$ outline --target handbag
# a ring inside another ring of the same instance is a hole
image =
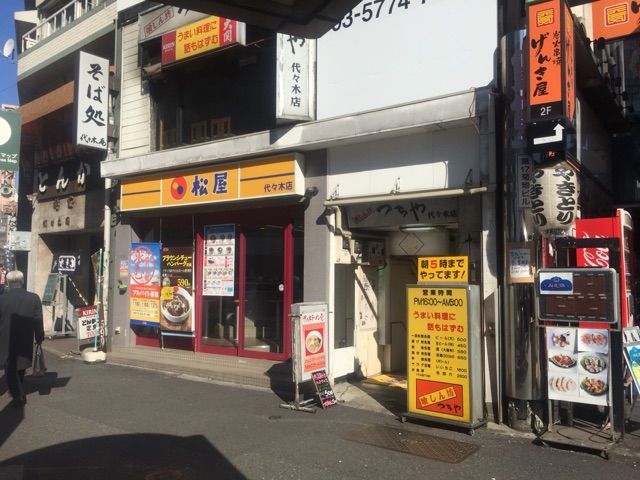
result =
[[[43,377],[47,369],[45,363],[43,350],[41,344],[37,344],[35,349],[34,356],[33,366],[32,377]]]

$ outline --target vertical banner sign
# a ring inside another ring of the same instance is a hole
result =
[[[76,87],[76,145],[84,146],[107,151],[107,130],[109,97],[108,92],[109,60],[80,51]]]
[[[20,149],[21,131],[21,117],[20,113],[11,111],[4,111],[0,110],[0,171],[18,171]]]
[[[317,305],[301,306],[300,317],[300,327],[298,343],[300,347],[301,369],[301,381],[306,381],[311,379],[313,372],[326,369],[326,342],[327,308],[325,303],[324,305]]]
[[[193,251],[191,247],[163,247],[161,256],[162,276],[160,325],[162,330],[178,332],[194,332],[193,307]]]
[[[466,287],[430,286],[419,285],[407,287],[408,337],[408,412],[459,423],[471,423],[470,385],[469,379],[471,375],[469,351],[468,291]]]
[[[106,343],[105,339],[106,325],[106,321],[104,313],[103,294],[104,281],[102,268],[103,256],[103,250],[101,249],[90,256],[94,272],[94,282],[96,294],[95,303],[100,306],[96,308],[97,312],[98,331],[96,332],[97,338],[94,336],[95,346],[100,349],[104,349]]]
[[[99,328],[98,309],[94,304],[90,306],[79,307],[75,309],[77,320],[77,333],[78,339],[91,339],[99,334]]]
[[[160,243],[133,243],[131,247],[129,263],[130,293],[130,324],[135,325],[159,327],[160,315]]]
[[[528,19],[529,49],[528,60],[529,92],[529,122],[565,118],[572,122],[575,110],[575,89],[573,19],[570,11],[563,0],[549,0],[541,3],[528,5]]]
[[[311,40],[300,37],[278,33],[277,35],[276,112],[277,119],[307,120],[315,120],[315,40]]]
[[[234,296],[235,292],[235,225],[210,225],[205,227],[204,231],[203,272],[203,287],[202,294],[206,296]]]

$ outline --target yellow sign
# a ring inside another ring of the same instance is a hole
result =
[[[447,257],[422,257],[418,258],[418,283],[441,283],[445,282],[458,283],[468,283],[468,256],[449,256]]]
[[[170,207],[258,198],[294,195],[303,195],[304,181],[302,174],[302,157],[298,155],[287,155],[247,162],[204,167],[197,170],[169,172],[149,177],[123,180],[121,191],[121,209],[125,211],[164,207]]]
[[[408,335],[408,383],[408,412],[421,415],[463,423],[469,423],[471,416],[470,391],[469,381],[470,373],[469,350],[468,292],[466,287],[434,287],[420,285],[407,287]]]

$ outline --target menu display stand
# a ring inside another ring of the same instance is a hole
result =
[[[316,408],[312,406],[316,399],[313,398],[301,401],[300,396],[300,387],[299,377],[297,373],[299,368],[299,360],[296,355],[297,349],[297,339],[298,325],[301,315],[292,314],[290,315],[291,321],[292,357],[292,366],[294,389],[294,401],[280,404],[280,408],[283,408],[298,411],[303,411],[309,413],[316,413]]]

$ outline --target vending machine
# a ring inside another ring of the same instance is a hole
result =
[[[619,253],[620,257],[618,262],[612,262],[613,266],[617,263],[619,267],[619,277],[621,320],[621,328],[634,327],[634,284],[633,223],[631,215],[623,209],[617,209],[615,217],[580,219],[576,221],[576,238],[580,239],[597,238],[618,238],[620,243]],[[606,248],[578,248],[576,252],[576,262],[578,267],[605,268],[610,268],[610,251]]]

